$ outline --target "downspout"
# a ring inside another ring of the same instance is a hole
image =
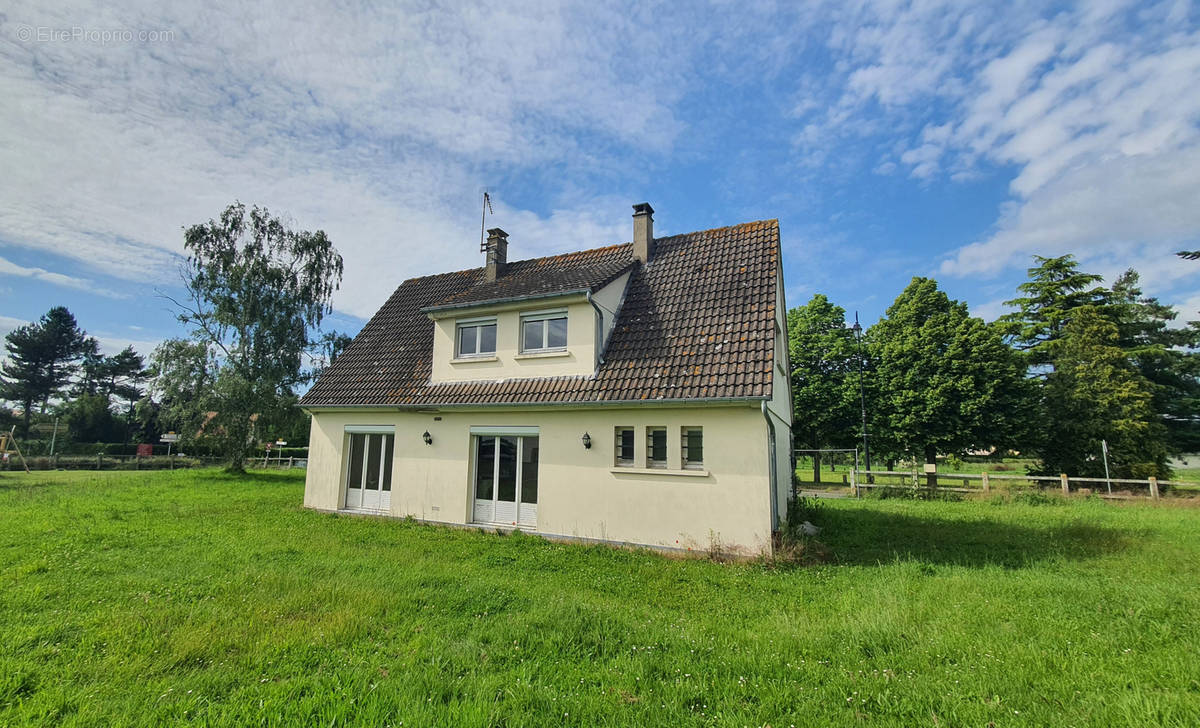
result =
[[[777,470],[775,428],[767,404],[767,400],[761,400],[761,409],[767,424],[768,446],[770,502],[771,518],[771,531],[774,532],[779,523],[776,499],[778,474]]]
[[[596,313],[597,319],[597,326],[595,331],[594,344],[596,354],[597,366],[604,363],[602,348],[603,324],[604,319],[602,310],[593,299],[591,291],[589,289],[586,293],[586,300],[592,306]]]

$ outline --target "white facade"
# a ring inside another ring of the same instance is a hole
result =
[[[517,528],[553,537],[628,544],[687,551],[717,551],[747,556],[771,551],[773,533],[785,516],[792,477],[790,377],[787,364],[786,313],[781,263],[776,256],[774,338],[770,398],[694,399],[410,407],[332,405],[311,407],[312,424],[304,506],[325,511],[372,513],[446,524]],[[496,302],[424,308],[433,328],[428,385],[469,382],[510,383],[596,377],[631,284],[631,267],[595,289]],[[721,376],[761,378],[766,369],[747,370],[749,362],[732,360]],[[618,366],[633,367],[636,361],[628,359]],[[746,310],[762,310],[760,301]]]
[[[348,439],[356,432],[395,432],[390,489],[386,506],[366,511],[451,524],[505,525],[547,535],[688,550],[718,549],[748,555],[769,550],[773,524],[767,423],[760,406],[657,407],[644,405],[631,407],[447,410],[436,413],[401,412],[396,410],[324,411],[314,413],[304,505],[326,511],[357,510],[356,494],[349,487]],[[478,434],[472,432],[538,433],[536,518],[523,524],[518,517],[498,522],[494,513],[479,513],[475,496]],[[684,427],[703,428],[703,469],[683,468],[681,433]],[[664,427],[667,433],[667,468],[647,468],[646,427]],[[635,463],[631,468],[616,465],[615,427],[635,427]],[[590,449],[581,444],[585,432],[591,439]],[[424,432],[430,433],[431,444],[424,443]]]

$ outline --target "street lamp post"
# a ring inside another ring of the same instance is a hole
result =
[[[861,335],[863,331],[858,319],[858,311],[855,315],[855,322],[851,328],[855,336],[858,349],[858,365],[863,445],[865,464],[867,472],[871,471],[871,464],[868,438],[863,367],[864,360]]]

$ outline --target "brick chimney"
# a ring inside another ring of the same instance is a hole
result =
[[[633,237],[633,257],[643,263],[649,262],[654,252],[653,217],[654,210],[649,203],[645,202],[633,205],[634,232]]]
[[[499,228],[495,228],[487,230],[488,236],[486,247],[486,281],[495,281],[498,277],[503,275],[507,262],[508,233]]]

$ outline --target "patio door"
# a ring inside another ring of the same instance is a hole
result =
[[[390,510],[392,463],[394,447],[394,434],[390,432],[350,432],[345,504],[344,508],[351,510],[384,511]]]
[[[539,438],[535,435],[476,434],[474,447],[475,473],[473,522],[536,527],[537,512]]]

